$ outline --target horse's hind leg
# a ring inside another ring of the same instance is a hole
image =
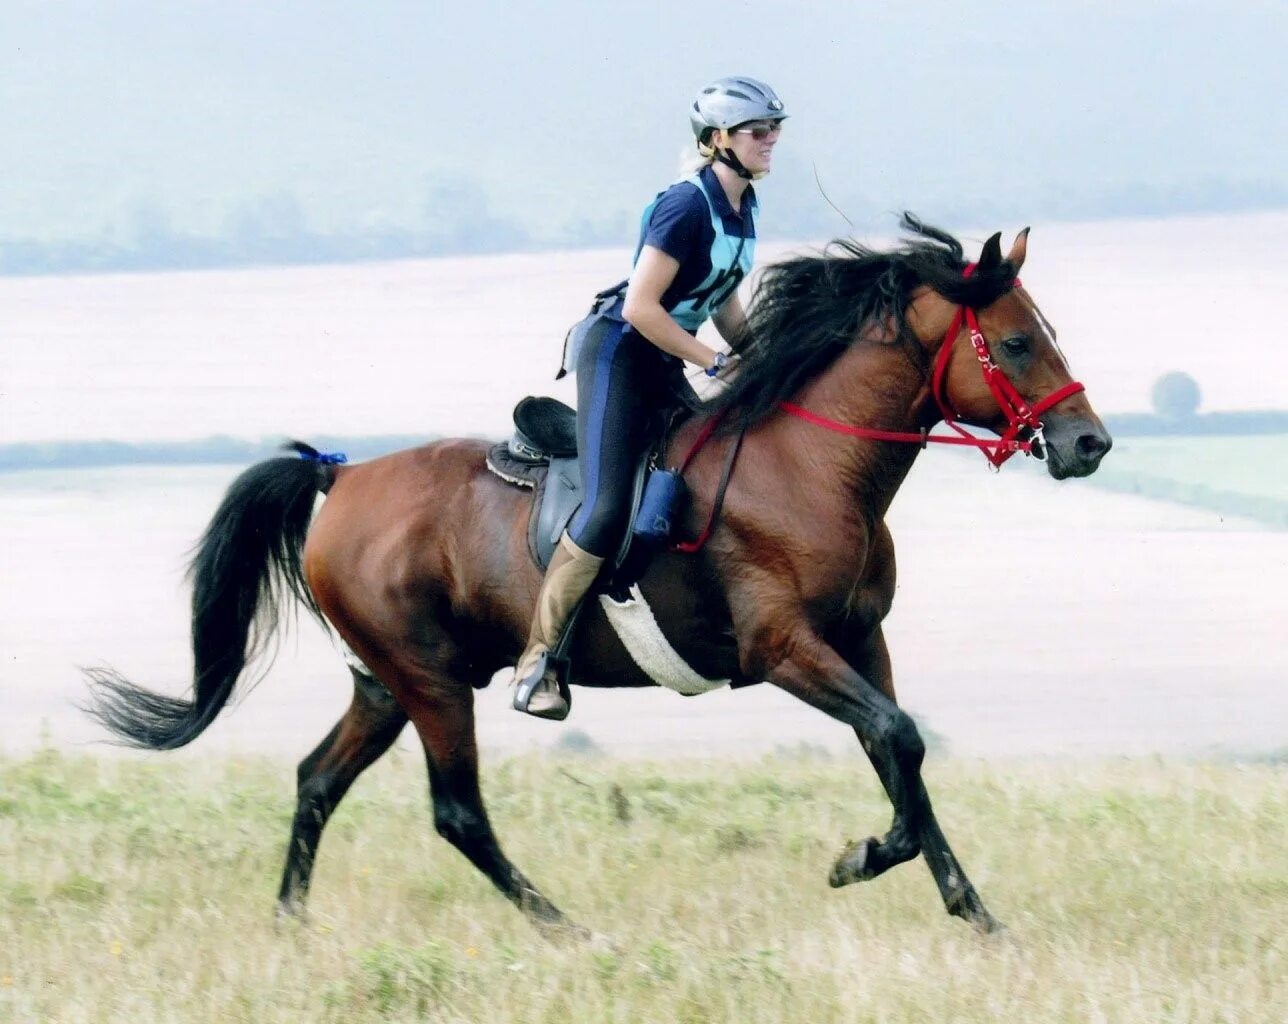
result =
[[[918,772],[915,800],[918,804],[917,816],[920,847],[949,914],[961,917],[981,930],[996,931],[1001,927],[985,907],[978,893],[951,849],[936,818],[927,790]],[[847,653],[847,660],[891,700],[895,700],[890,660],[881,628],[877,628],[859,644],[857,650]],[[860,741],[889,796],[894,801],[899,781],[887,750],[877,745],[862,743],[863,737],[859,734]],[[833,872],[843,871],[842,861]]]
[[[403,680],[401,686],[390,678],[422,740],[426,755],[436,829],[476,867],[548,937],[586,939],[591,933],[573,924],[507,859],[498,842],[484,807],[479,786],[473,691],[467,684],[445,679],[424,680],[418,673]]]
[[[327,820],[357,777],[389,748],[406,724],[407,716],[384,686],[372,676],[352,667],[354,695],[349,709],[318,747],[299,764],[298,771],[298,799],[279,896],[279,914],[297,914],[303,910],[318,845]]]

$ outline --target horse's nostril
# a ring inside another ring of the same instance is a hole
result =
[[[1096,434],[1082,434],[1078,438],[1075,445],[1078,455],[1085,459],[1097,459],[1101,457],[1109,450],[1110,444],[1106,438]]]

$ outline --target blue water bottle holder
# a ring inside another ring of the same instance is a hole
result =
[[[686,511],[689,497],[688,487],[679,471],[659,467],[651,470],[647,479],[633,531],[634,537],[639,541],[658,549],[669,542],[676,526]]]

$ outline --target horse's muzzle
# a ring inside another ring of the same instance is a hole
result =
[[[1057,480],[1073,477],[1084,477],[1093,473],[1112,446],[1112,437],[1099,421],[1079,418],[1050,417],[1045,425],[1044,433],[1047,467],[1051,476]]]

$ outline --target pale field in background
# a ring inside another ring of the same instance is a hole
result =
[[[533,390],[571,396],[571,382],[551,383],[565,330],[586,311],[594,292],[626,276],[628,250],[449,259],[350,266],[0,280],[3,340],[0,350],[0,438],[6,441],[60,438],[162,439],[210,436],[413,433],[494,435],[503,429],[516,398]],[[1278,312],[1288,307],[1288,212],[1257,215],[1034,226],[1023,281],[1058,331],[1062,347],[1101,412],[1148,409],[1150,387],[1159,373],[1182,368],[1199,379],[1208,410],[1284,407],[1288,349],[1275,334]],[[961,232],[971,254],[990,231],[1006,228],[1005,245],[1024,224]],[[761,264],[783,254],[784,246],[761,246]]]
[[[933,450],[923,455],[891,512],[902,583],[887,630],[902,701],[962,755],[1216,753],[1281,749],[1288,741],[1288,705],[1282,625],[1288,617],[1288,535],[1219,516],[1053,481],[1014,461],[996,478],[978,456]],[[0,424],[4,441],[62,438],[170,439],[223,433],[241,436],[401,432],[503,434],[515,399],[531,391],[571,396],[570,383],[550,384],[563,332],[596,290],[622,276],[628,253],[600,251],[354,266],[0,281],[6,338],[0,356]],[[95,735],[70,706],[83,690],[75,666],[108,661],[142,684],[180,693],[190,672],[183,564],[236,467],[178,467],[0,475],[0,749],[24,750],[38,744],[43,722],[54,742],[77,743]],[[1282,406],[1288,349],[1266,334],[1267,311],[1288,307],[1288,214],[1036,227],[1024,281],[1057,326],[1065,353],[1101,411],[1145,408],[1154,377],[1177,367],[1198,377],[1209,409]],[[545,746],[578,728],[615,754],[726,756],[802,742],[850,749],[855,741],[841,726],[765,687],[687,700],[666,692],[576,692],[574,715],[562,727],[511,713],[496,685],[477,697],[485,751]],[[265,684],[221,720],[198,745],[304,754],[347,704],[348,676],[324,635],[305,619]]]

